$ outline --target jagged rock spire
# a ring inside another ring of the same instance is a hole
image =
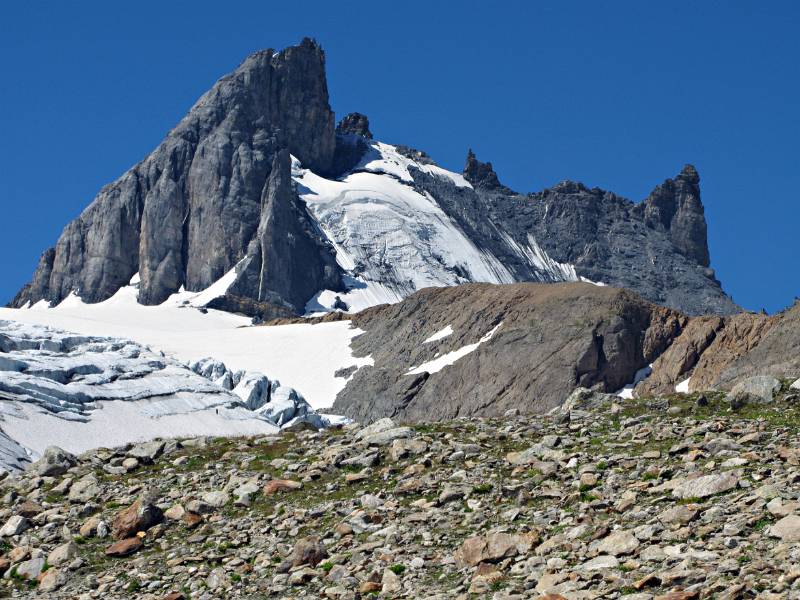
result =
[[[361,136],[367,139],[372,139],[373,136],[369,128],[369,121],[367,116],[361,113],[353,112],[341,119],[336,128],[336,133],[341,134],[352,134]]]
[[[707,227],[699,187],[700,177],[694,166],[687,163],[675,178],[666,180],[655,188],[641,205],[645,222],[648,227],[667,232],[675,246],[686,256],[694,260],[703,267],[709,267],[710,261],[707,239]]]
[[[507,190],[508,188],[501,184],[490,162],[480,162],[470,147],[463,172],[464,177],[468,181],[476,188],[487,190]]]

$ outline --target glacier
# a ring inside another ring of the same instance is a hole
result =
[[[76,454],[95,447],[110,447],[162,437],[210,435],[227,436],[270,434],[300,421],[307,421],[317,427],[325,427],[341,420],[318,415],[298,391],[256,372],[240,371],[232,373],[219,361],[207,358],[188,365],[150,348],[125,339],[75,334],[44,326],[0,319],[0,469],[19,470],[53,444]],[[20,311],[37,314],[44,311]]]
[[[370,142],[360,162],[348,173],[337,179],[328,179],[316,174],[293,157],[292,176],[299,194],[324,235],[334,247],[338,264],[349,274],[345,282],[349,290],[342,294],[323,289],[305,306],[308,314],[334,310],[337,297],[351,313],[379,303],[394,303],[422,288],[449,286],[468,282],[513,283],[515,278],[492,253],[478,248],[442,208],[431,194],[415,187],[412,173],[415,169],[435,177],[442,178],[460,187],[472,187],[462,176],[434,165],[417,162],[401,154],[396,147],[380,142]]]
[[[250,317],[197,306],[216,294],[223,293],[232,278],[230,273],[202,292],[181,292],[174,294],[161,305],[145,306],[137,302],[138,285],[134,276],[131,284],[120,289],[110,298],[100,303],[85,303],[74,293],[52,309],[46,302],[24,309],[0,308],[0,319],[52,327],[85,335],[122,338],[163,351],[166,355],[183,363],[192,363],[211,356],[237,370],[265,373],[285,386],[295,389],[315,409],[330,407],[349,379],[336,374],[343,369],[373,364],[371,357],[354,357],[350,348],[350,340],[364,332],[351,326],[350,321],[253,326]]]

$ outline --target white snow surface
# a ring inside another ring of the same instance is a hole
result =
[[[413,167],[435,176],[449,179],[459,186],[469,186],[462,176],[431,165],[416,162],[400,154],[394,146],[372,141],[366,155],[353,171],[338,180],[326,179],[303,167],[299,161],[293,158],[293,177],[299,193],[324,234],[334,247],[338,264],[350,274],[348,292],[339,296],[353,312],[378,303],[395,302],[421,288],[447,286],[474,281],[496,283],[513,283],[513,277],[494,255],[480,250],[442,209],[430,194],[415,191],[409,169]],[[337,294],[322,289],[306,306],[308,314],[330,310]]]
[[[626,399],[632,399],[634,389],[638,384],[649,376],[652,372],[653,363],[652,363],[647,366],[640,369],[635,373],[633,381],[616,392],[616,396]]]
[[[194,362],[210,356],[222,361],[235,370],[259,371],[298,391],[313,408],[329,407],[348,380],[334,375],[338,369],[374,364],[370,357],[353,358],[350,348],[350,340],[363,331],[350,327],[350,321],[314,324],[295,324],[275,326],[251,326],[250,318],[216,310],[208,310],[206,314],[183,302],[191,302],[207,292],[175,294],[160,306],[144,306],[136,303],[137,291],[136,286],[125,286],[105,302],[88,305],[74,294],[52,309],[46,305],[28,309],[0,308],[0,318],[24,323],[45,325],[85,335],[125,338],[162,351],[183,362]],[[217,290],[224,286],[215,284]]]
[[[485,335],[476,343],[466,345],[456,350],[449,352],[430,361],[424,363],[417,367],[411,367],[406,375],[419,374],[426,372],[432,374],[437,373],[447,366],[451,365],[461,358],[473,352],[482,344],[490,340],[503,323],[501,322]]]
[[[522,246],[504,231],[501,236],[510,249],[541,273],[544,281],[579,281],[584,280],[577,275],[574,265],[567,263],[562,263],[555,260],[548,255],[541,247],[533,236],[529,233],[527,237],[528,246]]]
[[[87,421],[68,420],[32,404],[1,402],[2,430],[9,437],[29,450],[32,458],[40,456],[46,447],[54,445],[76,454],[96,447],[117,447],[131,442],[144,441],[158,437],[166,438],[199,436],[203,435],[224,436],[254,435],[275,433],[279,428],[265,420],[256,418],[252,412],[240,407],[231,409],[224,405],[208,404],[190,397],[163,400],[105,401],[98,403]],[[8,461],[0,459],[0,466],[8,466]]]
[[[692,377],[690,377],[680,382],[675,386],[675,390],[677,393],[688,394],[689,392],[689,385]]]
[[[10,321],[0,322],[0,467],[17,469],[23,461],[41,454],[47,446],[56,445],[75,453],[99,446],[115,446],[156,437],[200,435],[244,435],[276,432],[278,427],[264,416],[247,409],[229,391],[192,371],[186,365],[128,340],[72,334],[42,326]],[[34,311],[34,314],[45,314],[49,311]]]
[[[423,344],[427,344],[435,342],[445,338],[453,333],[453,329],[451,325],[448,325],[432,335],[423,341]]]

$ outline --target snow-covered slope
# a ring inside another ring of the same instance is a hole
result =
[[[289,387],[294,388],[316,409],[331,406],[338,392],[345,386],[347,379],[336,375],[339,370],[371,364],[370,358],[354,358],[350,350],[350,340],[362,331],[350,327],[349,321],[315,324],[295,324],[276,326],[251,326],[251,318],[220,311],[193,307],[198,297],[208,299],[209,292],[175,294],[160,306],[143,306],[136,302],[136,283],[121,289],[111,298],[101,303],[85,304],[74,294],[54,308],[47,308],[45,303],[26,309],[0,308],[0,318],[25,323],[45,325],[90,336],[110,336],[128,339],[164,352],[187,364],[210,356],[227,364],[230,369],[261,372]],[[218,291],[223,287],[216,283],[210,286]]]
[[[410,170],[417,170],[460,187],[472,187],[462,176],[434,165],[417,162],[403,155],[393,146],[379,142],[369,142],[368,149],[357,166],[338,180],[326,179],[305,168],[295,159],[293,165],[293,177],[299,193],[324,234],[335,247],[338,264],[351,275],[346,282],[351,291],[338,295],[352,312],[380,303],[393,303],[421,288],[449,286],[467,282],[511,283],[515,279],[493,254],[477,247],[438,203],[433,195],[415,186]],[[308,313],[333,309],[337,294],[323,289],[306,306]]]
[[[100,446],[116,446],[157,437],[208,435],[242,435],[271,433],[298,420],[309,421],[318,426],[329,426],[330,419],[316,414],[299,392],[259,372],[245,371],[231,372],[220,360],[204,359],[189,366],[142,345],[125,339],[72,334],[39,325],[0,320],[0,468],[13,469],[42,453],[47,446],[56,445],[75,453]],[[45,314],[58,311],[26,311],[32,314]]]

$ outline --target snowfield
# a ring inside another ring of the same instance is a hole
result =
[[[44,325],[85,335],[125,338],[164,352],[178,360],[188,363],[210,356],[223,362],[233,370],[258,371],[298,391],[314,409],[331,406],[337,394],[346,384],[347,379],[334,376],[337,370],[353,366],[358,367],[373,364],[370,358],[353,358],[350,348],[350,340],[363,331],[351,327],[349,321],[314,324],[295,324],[275,326],[251,326],[249,318],[211,309],[204,313],[190,305],[181,305],[206,292],[184,294],[183,298],[172,297],[160,306],[144,306],[136,303],[136,288],[132,285],[120,289],[112,298],[98,304],[85,304],[74,294],[54,308],[34,307],[27,309],[0,308],[0,318],[24,323]]]

